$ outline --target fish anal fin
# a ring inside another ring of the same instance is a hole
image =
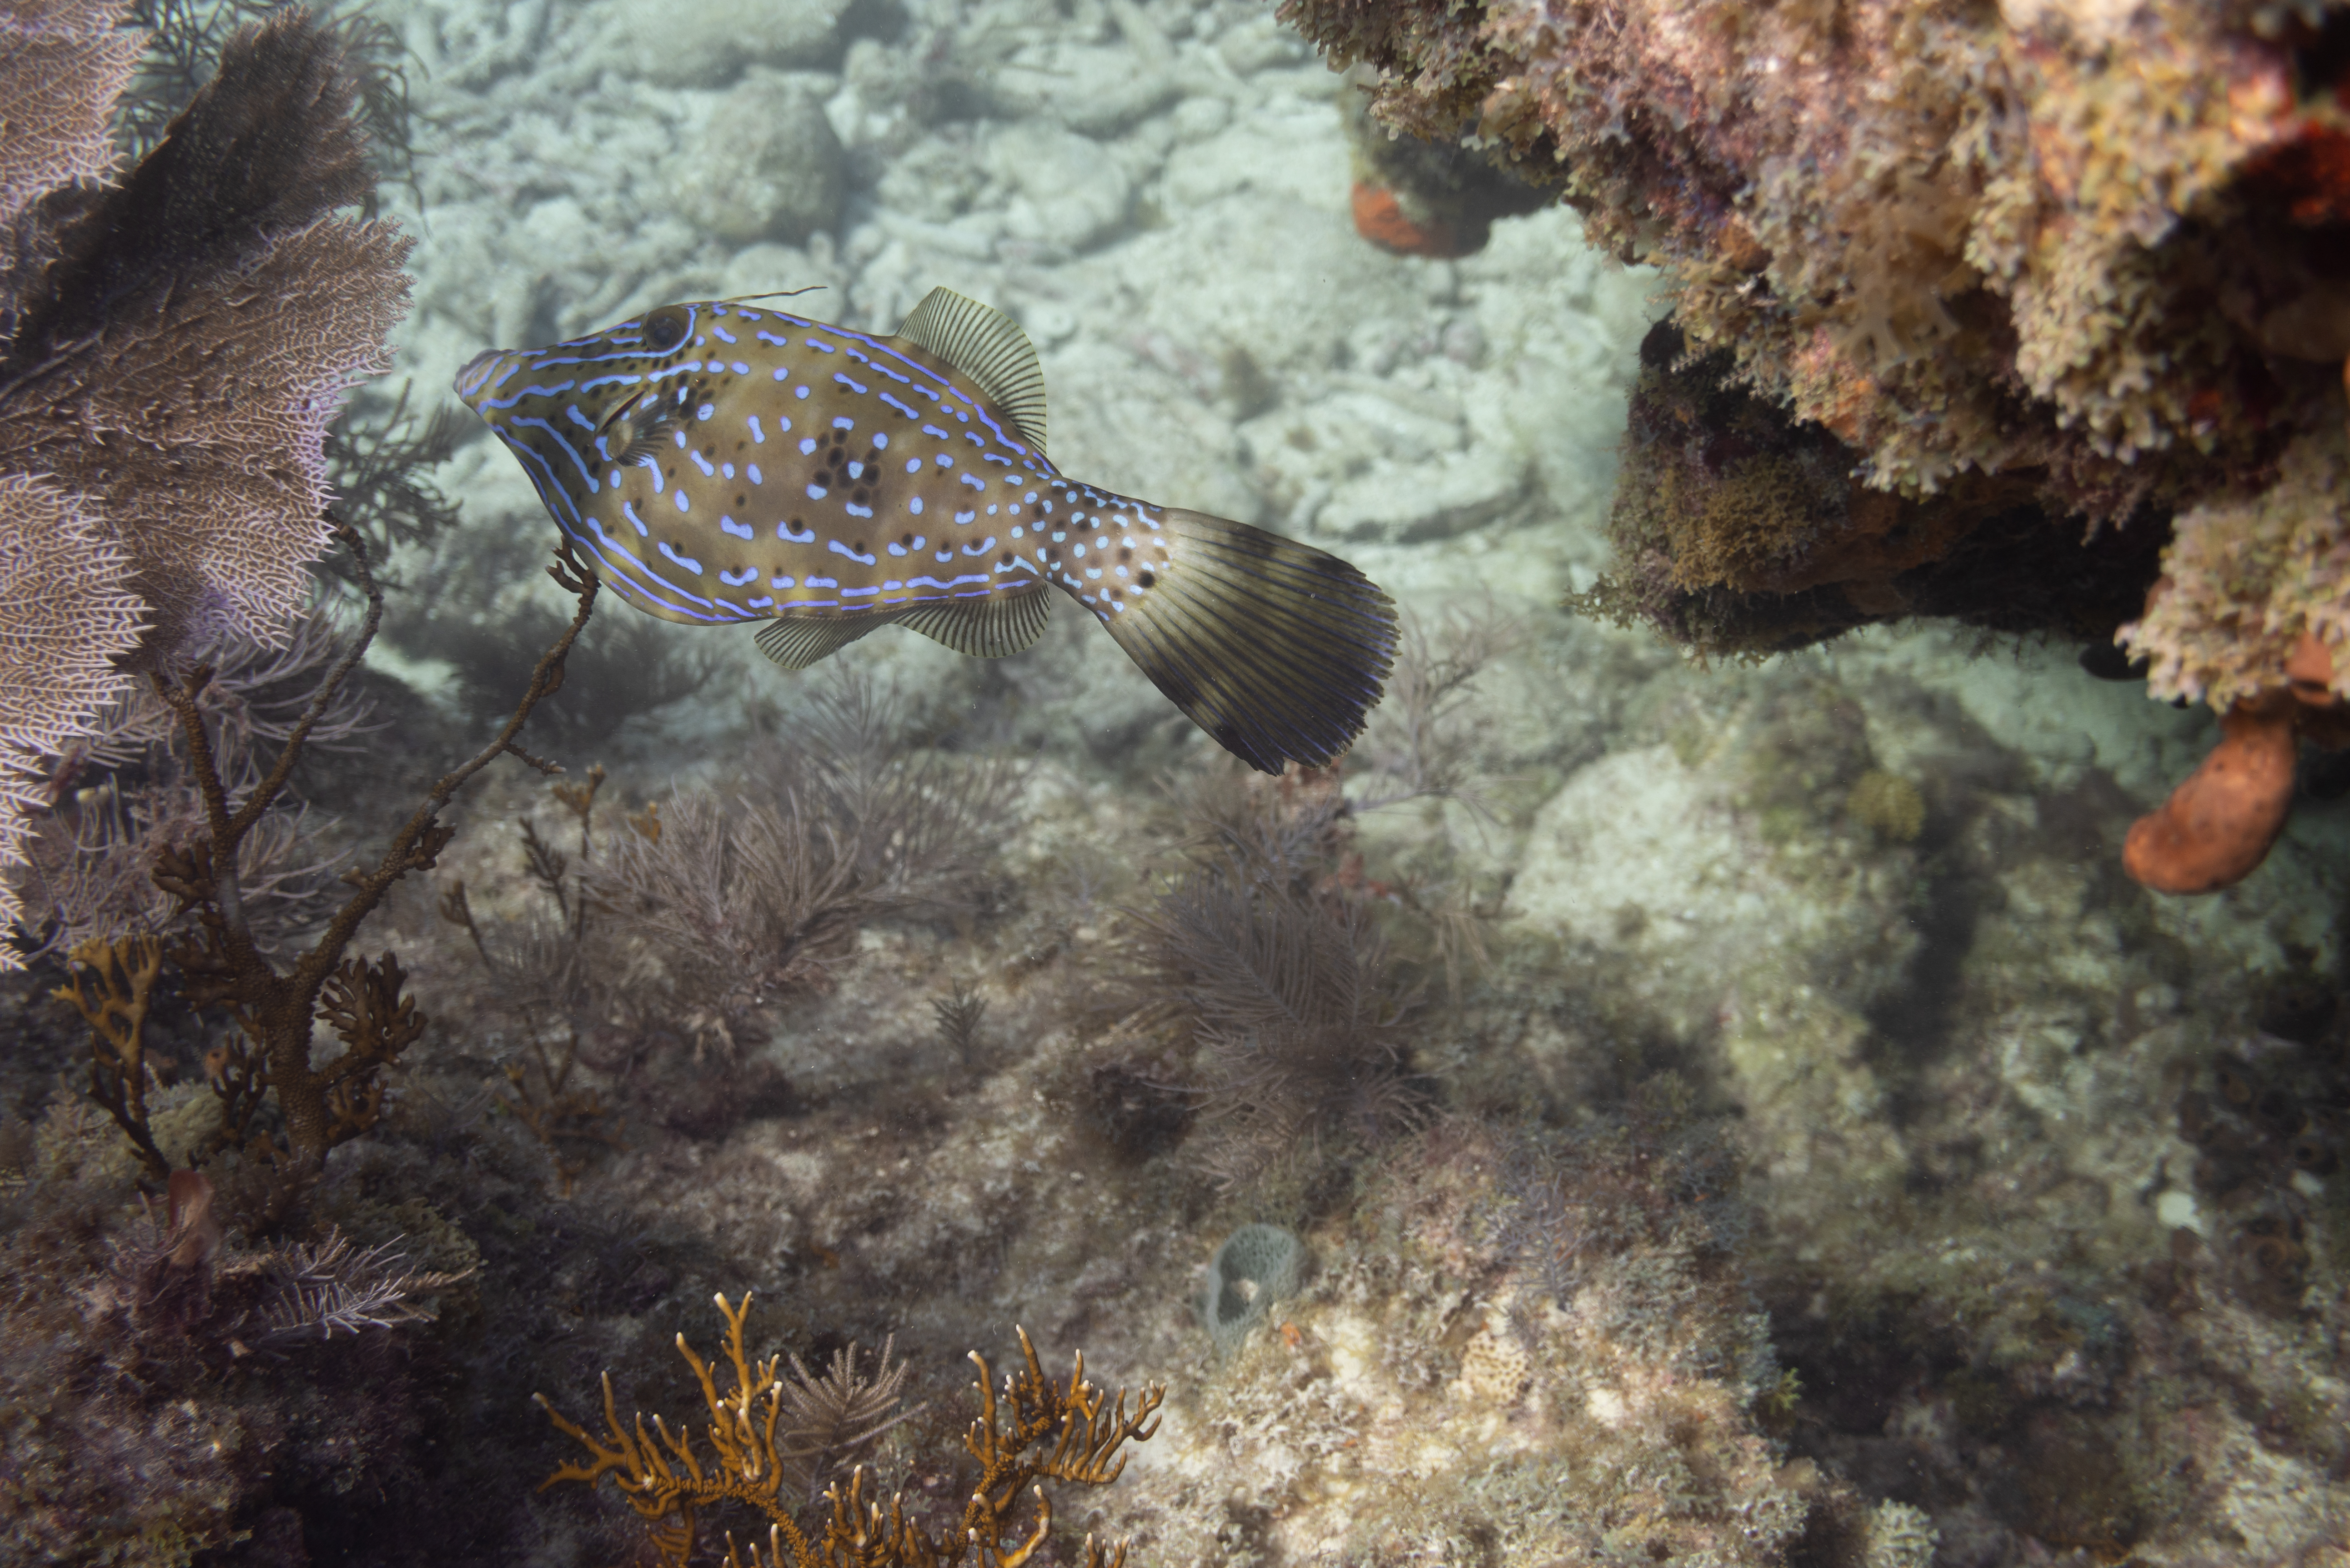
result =
[[[967,656],[985,658],[1002,657],[1023,650],[1037,640],[1049,622],[1050,599],[1040,582],[1034,587],[968,600],[920,607],[895,617],[897,624],[920,633]]]
[[[896,619],[896,616],[869,614],[832,618],[789,617],[775,618],[758,633],[755,641],[760,652],[782,669],[797,671],[813,666],[847,644]]]
[[[947,288],[938,286],[926,295],[899,326],[895,336],[931,353],[971,379],[987,400],[1016,422],[1023,436],[1043,455],[1046,439],[1046,400],[1044,376],[1034,348],[1017,324],[1003,313]]]

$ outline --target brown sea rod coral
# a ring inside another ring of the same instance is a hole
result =
[[[25,843],[26,865],[6,877],[25,903],[16,940],[31,953],[67,951],[87,940],[122,931],[162,932],[179,915],[177,901],[152,882],[157,857],[203,831],[203,806],[178,718],[151,684],[136,683],[88,719],[82,732],[57,743],[46,776],[26,796],[37,831]],[[351,629],[322,615],[301,619],[283,647],[271,649],[233,639],[196,652],[215,672],[196,698],[213,764],[231,791],[241,794],[267,774]],[[289,792],[243,840],[239,870],[242,903],[265,950],[276,951],[332,901],[324,896],[339,867],[316,843],[311,808]],[[367,700],[346,684],[310,725],[304,743],[317,751],[347,751],[373,728]]]

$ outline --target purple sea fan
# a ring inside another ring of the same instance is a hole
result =
[[[148,602],[152,618],[138,663],[165,665],[194,637],[230,628],[269,641],[280,638],[308,591],[307,568],[327,539],[324,433],[353,383],[385,369],[383,337],[406,309],[408,281],[399,268],[411,244],[391,223],[337,218],[335,210],[365,202],[373,187],[365,141],[351,118],[358,89],[337,39],[296,9],[241,30],[224,49],[218,71],[157,148],[115,186],[56,193],[31,205],[9,261],[45,260],[36,284],[18,295],[0,370],[0,472],[37,473],[86,498],[130,564],[129,586]]]
[[[105,128],[139,45],[110,30],[122,6],[57,6],[53,26],[0,24],[0,94],[9,105],[10,137],[0,174],[0,476],[13,476],[0,514],[0,559],[9,562],[0,673],[18,699],[0,721],[1,768],[68,745],[119,686],[119,671],[168,670],[212,636],[280,643],[309,591],[308,569],[328,535],[323,434],[353,382],[384,369],[383,337],[407,307],[406,241],[393,224],[333,216],[372,193],[364,140],[350,117],[358,91],[338,37],[296,8],[240,30],[224,49],[217,71],[160,144],[118,183],[96,186]],[[31,803],[20,789],[0,793],[0,857],[11,853]],[[88,643],[79,659],[51,659],[57,643],[79,636]],[[61,507],[78,535],[58,534]]]

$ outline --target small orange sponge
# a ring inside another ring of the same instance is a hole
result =
[[[1393,192],[1361,181],[1353,184],[1352,209],[1355,226],[1362,237],[1390,252],[1442,259],[1461,254],[1450,228],[1440,223],[1419,224],[1405,215]]]
[[[2135,822],[2125,841],[2124,867],[2134,879],[2155,891],[2179,894],[2210,893],[2232,885],[2257,868],[2285,826],[2293,794],[2297,750],[2295,725],[2297,703],[2287,693],[2272,692],[2234,705],[2221,720],[2222,739],[2192,775],[2177,788],[2160,808]]]

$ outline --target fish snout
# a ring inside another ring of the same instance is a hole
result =
[[[477,355],[462,368],[453,379],[452,385],[460,399],[478,413],[483,412],[478,400],[499,379],[497,373],[504,363],[514,358],[515,350],[490,349]]]

